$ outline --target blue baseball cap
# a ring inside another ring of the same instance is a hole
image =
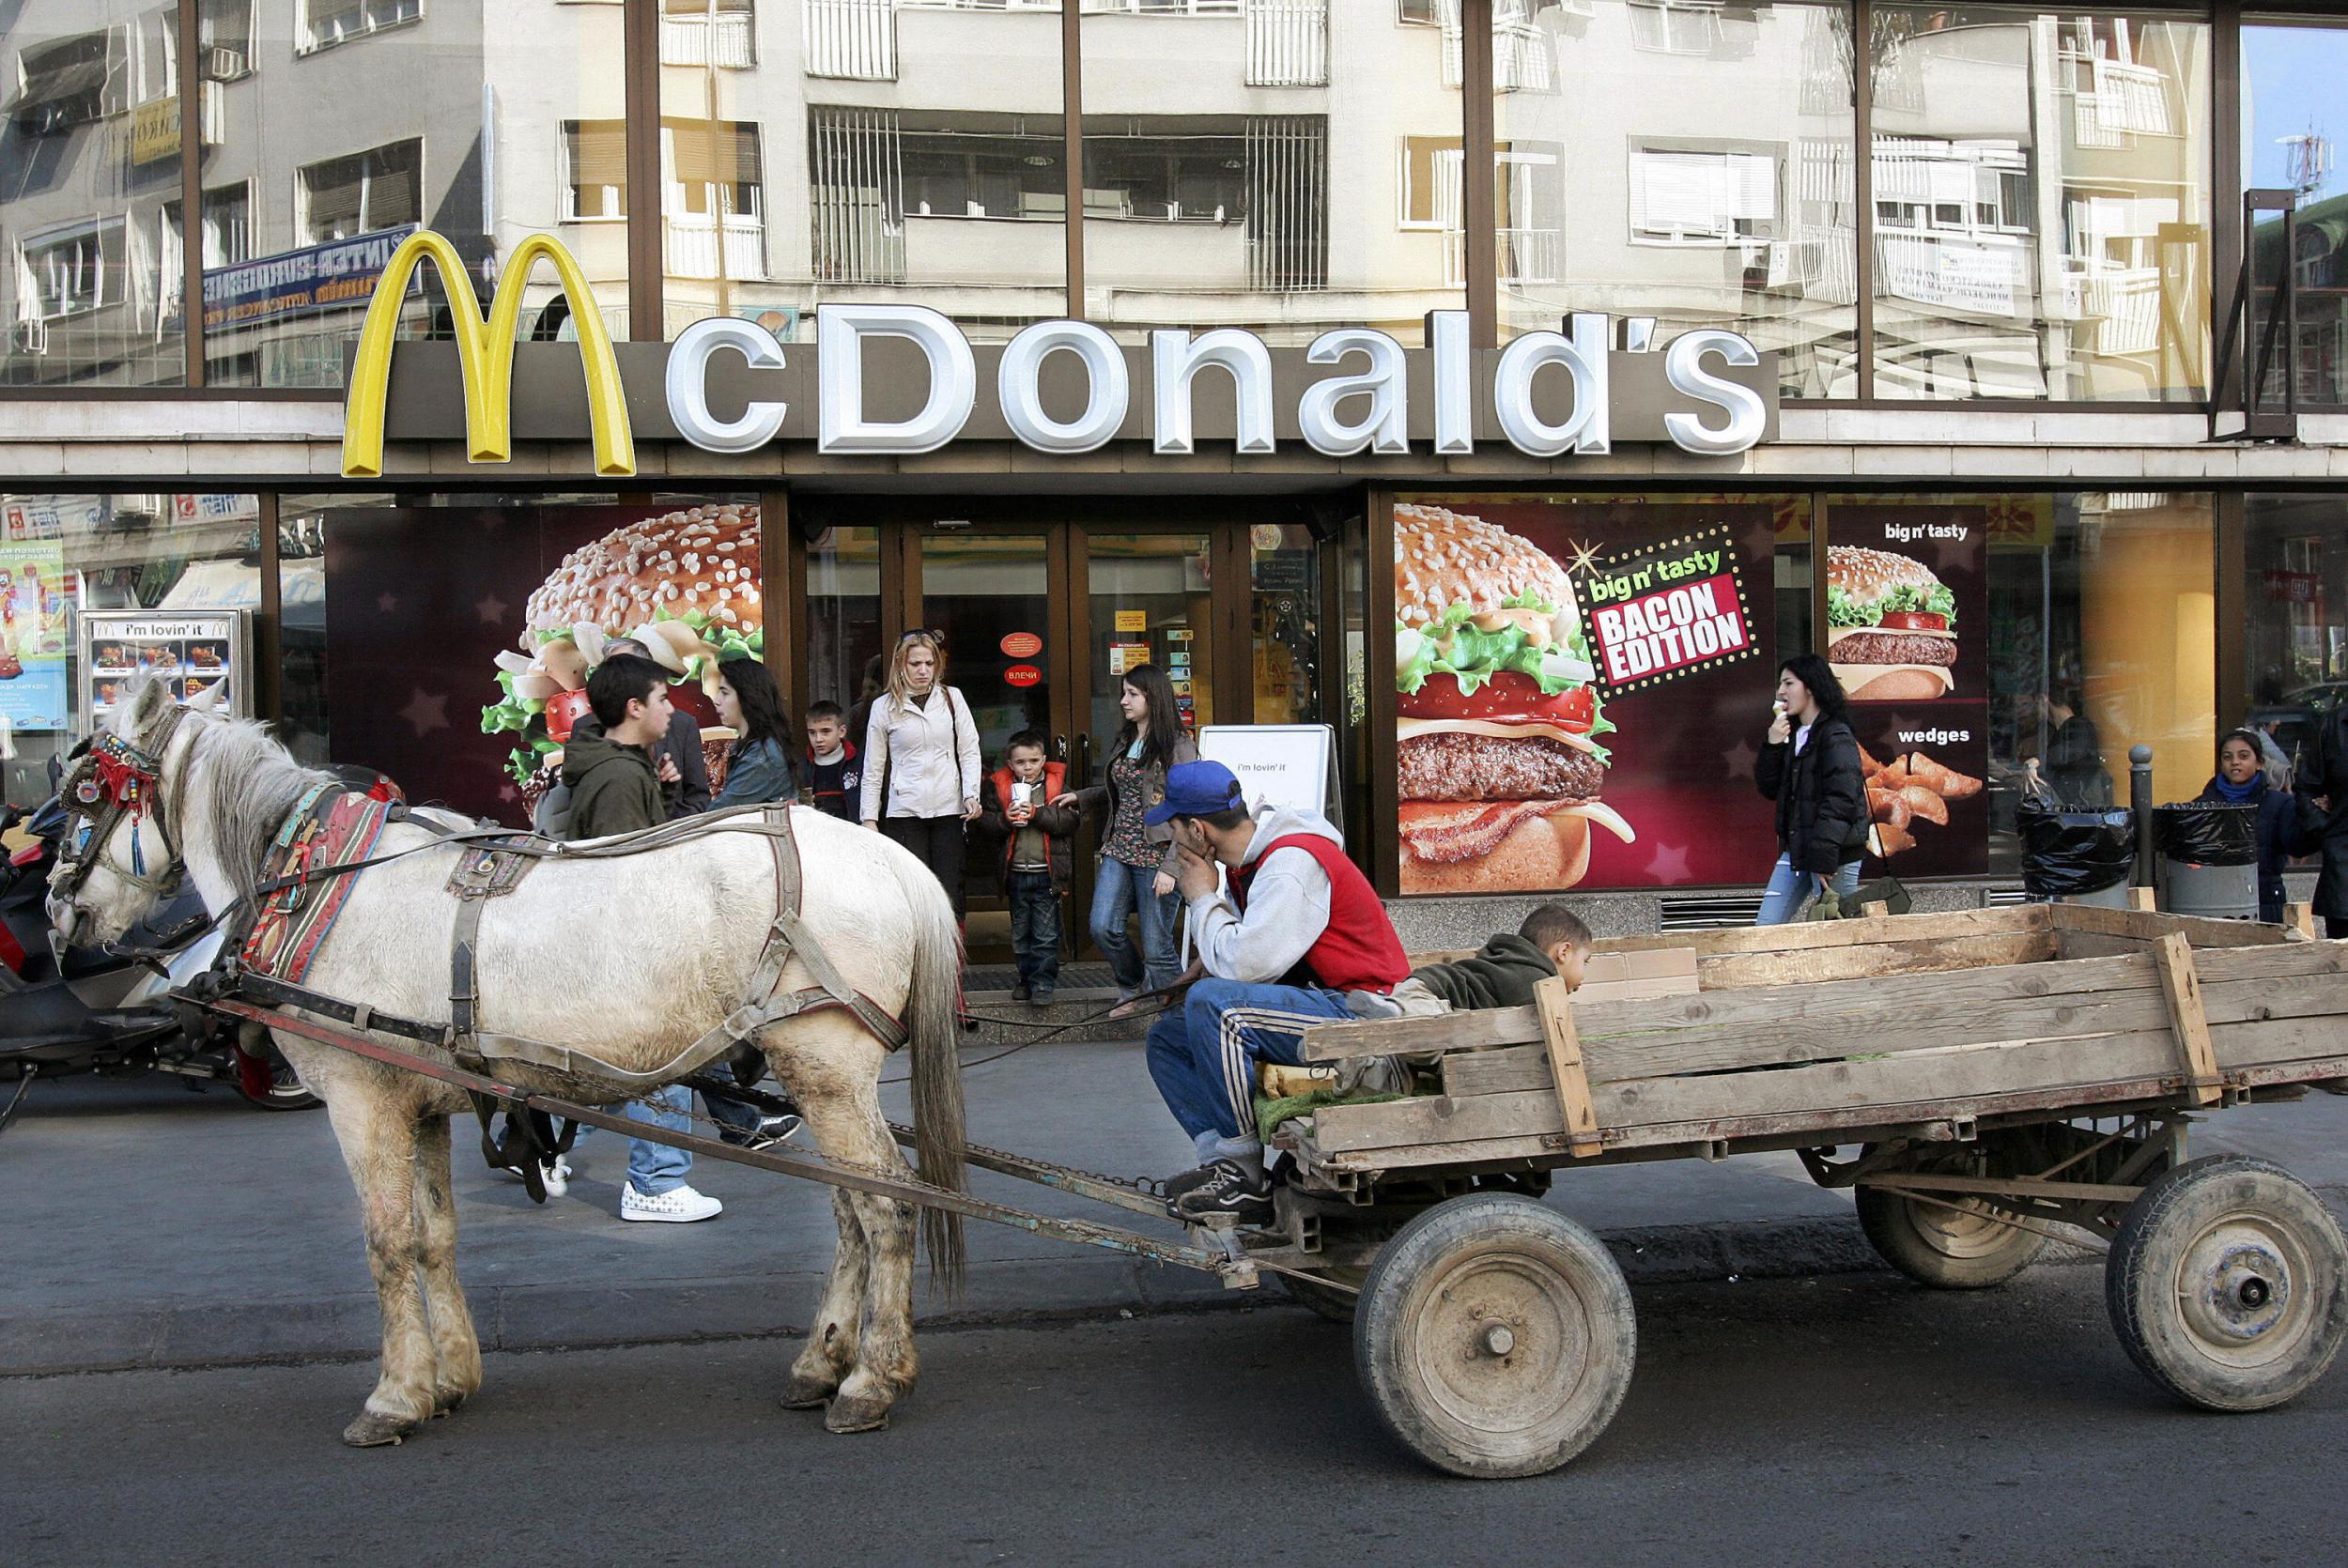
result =
[[[1167,770],[1166,794],[1160,803],[1147,811],[1143,821],[1150,826],[1161,825],[1176,816],[1204,816],[1244,804],[1239,780],[1228,767],[1217,761],[1204,760],[1177,764]]]

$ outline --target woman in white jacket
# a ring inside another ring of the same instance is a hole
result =
[[[872,706],[862,757],[862,810],[865,826],[884,831],[928,865],[950,894],[958,920],[964,915],[965,830],[981,813],[981,764],[979,734],[965,699],[944,682],[945,650],[937,633],[917,629],[904,635],[891,654],[887,689]]]

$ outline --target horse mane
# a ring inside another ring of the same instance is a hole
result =
[[[302,792],[314,783],[335,783],[332,774],[303,766],[255,720],[216,717],[202,723],[190,752],[191,773],[200,771],[203,803],[212,827],[221,867],[239,893],[249,893],[258,880],[270,844]]]

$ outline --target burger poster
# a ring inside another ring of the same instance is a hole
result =
[[[1981,875],[1987,869],[1987,680],[1985,547],[1990,521],[1983,506],[1833,502],[1828,516],[1827,656],[1850,702],[1849,718],[1860,744],[1873,823],[1868,869],[1907,876]]]
[[[610,506],[481,509],[359,509],[328,515],[327,693],[334,760],[374,767],[398,781],[410,799],[521,823],[548,763],[585,709],[584,677],[610,639],[635,636],[672,677],[672,699],[712,727],[716,716],[702,684],[721,658],[763,654],[758,508],[711,505],[661,511]]]
[[[1774,853],[1772,808],[1754,787],[1754,767],[1769,722],[1777,655],[1771,602],[1775,520],[1769,501],[1454,497],[1410,498],[1396,509],[1396,640],[1398,892],[1410,896],[1754,883],[1765,881]]]

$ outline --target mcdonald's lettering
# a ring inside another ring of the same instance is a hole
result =
[[[1698,456],[1729,457],[1774,436],[1779,387],[1775,361],[1737,332],[1699,327],[1662,340],[1654,319],[1574,312],[1554,331],[1522,331],[1503,350],[1474,347],[1466,311],[1430,312],[1422,350],[1368,327],[1335,327],[1303,348],[1274,347],[1242,328],[1152,330],[1146,347],[1122,344],[1095,323],[1063,320],[1033,323],[1003,346],[973,346],[954,320],[921,304],[842,302],[815,306],[813,344],[788,344],[748,317],[718,316],[690,324],[672,343],[630,345],[629,362],[658,436],[727,455],[749,453],[777,439],[810,440],[824,453],[901,455],[934,452],[958,439],[1014,440],[1041,453],[1086,453],[1121,437],[1170,455],[1194,453],[1201,439],[1228,440],[1241,457],[1273,454],[1281,440],[1300,440],[1321,455],[1401,454],[1427,441],[1437,455],[1473,453],[1479,440],[1505,443],[1536,459],[1608,453],[1615,440],[1666,441]],[[505,257],[486,318],[456,249],[438,233],[418,232],[400,243],[385,266],[362,328],[346,408],[343,474],[357,479],[381,476],[392,358],[403,297],[419,266],[429,261],[452,309],[469,458],[477,464],[509,461],[514,433],[516,339],[529,279],[538,260],[550,261],[576,327],[597,475],[627,478],[638,470],[619,359],[580,266],[557,239],[532,235]],[[447,398],[403,389],[400,436],[446,435]],[[532,350],[524,402],[533,436],[569,433],[547,427],[546,356]]]

